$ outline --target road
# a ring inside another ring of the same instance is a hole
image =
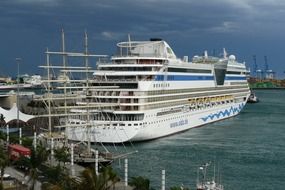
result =
[[[9,174],[10,175],[19,181],[23,183],[21,184],[27,184],[29,187],[30,185],[29,181],[28,183],[29,177],[24,175],[25,174],[17,170],[12,167],[6,167],[5,169],[5,173]],[[41,184],[38,180],[35,185],[35,188],[33,189],[37,190],[41,190]]]

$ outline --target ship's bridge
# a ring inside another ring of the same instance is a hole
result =
[[[165,41],[158,39],[152,39],[149,41],[135,41],[121,42],[117,44],[118,50],[117,56],[112,57],[115,59],[121,57],[141,57],[145,58],[148,57],[176,59],[176,55],[175,54],[169,45]]]

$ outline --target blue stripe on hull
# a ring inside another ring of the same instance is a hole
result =
[[[167,81],[185,81],[202,80],[214,80],[214,77],[212,76],[207,76],[199,75],[201,76],[181,75],[167,75]],[[166,76],[163,75],[157,75],[155,79],[155,81],[164,81],[164,77]]]
[[[238,77],[240,76],[227,76],[226,75],[225,80],[246,80],[246,77],[242,76]]]

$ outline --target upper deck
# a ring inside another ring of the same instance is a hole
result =
[[[175,54],[171,48],[165,41],[161,40],[152,40],[150,41],[135,41],[121,42],[117,44],[118,49],[117,54],[117,55],[112,57],[112,60],[123,59],[121,58],[126,59],[127,57],[134,58],[132,57],[147,59],[176,59],[176,55]]]

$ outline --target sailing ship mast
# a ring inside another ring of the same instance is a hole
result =
[[[89,101],[87,101],[87,122],[86,120],[87,126],[86,125],[87,129],[87,153],[89,154],[91,153],[91,149],[90,134],[90,128],[91,128],[89,108]],[[86,96],[88,99],[89,91],[89,71],[88,66],[89,68],[88,61],[88,57],[86,56],[84,58],[85,62],[86,74]],[[89,55],[88,54],[88,37],[86,31],[85,32],[85,37],[84,35],[85,39],[85,55]]]
[[[41,100],[45,101],[48,110],[47,115],[41,115],[41,117],[48,117],[48,137],[51,144],[51,149],[53,149],[53,140],[52,117],[65,117],[65,126],[61,127],[68,127],[66,118],[73,115],[80,115],[77,113],[69,113],[72,108],[86,109],[86,111],[79,114],[81,115],[85,115],[87,119],[86,125],[89,141],[87,142],[88,146],[87,145],[89,154],[91,149],[90,140],[90,110],[89,112],[90,106],[94,108],[99,105],[90,105],[87,100],[87,105],[83,106],[79,105],[74,105],[68,106],[68,101],[82,99],[85,95],[85,99],[88,95],[89,89],[89,74],[94,72],[94,70],[90,70],[88,57],[108,57],[105,55],[97,55],[88,53],[88,39],[87,34],[85,31],[84,53],[70,52],[66,52],[65,45],[65,40],[64,29],[61,33],[62,41],[62,46],[61,51],[51,51],[47,48],[46,53],[46,66],[39,66],[47,70],[47,80],[45,80],[47,93]],[[67,57],[84,57],[84,66],[67,66]],[[85,72],[86,79],[71,79],[66,73],[74,73]],[[62,65],[51,65],[51,56],[62,56]],[[63,90],[63,94],[56,94],[52,93],[53,88],[51,83],[55,83],[59,86],[56,87],[57,90]],[[51,73],[55,70],[59,70],[61,78],[56,79],[52,78]],[[64,106],[60,106],[54,107],[56,105],[53,101],[64,101]],[[72,86],[70,82],[74,82],[81,85],[79,86]],[[82,94],[78,94],[78,90],[86,92],[86,95]],[[58,111],[59,109],[59,113],[53,113],[51,112]],[[66,91],[69,89],[71,91]],[[85,82],[85,86],[83,85]]]
[[[47,84],[47,95],[41,99],[47,104],[48,113],[40,116],[43,117],[48,117],[48,136],[52,153],[53,151],[53,136],[52,117],[56,117],[60,118],[64,118],[64,125],[60,124],[59,126],[53,126],[61,128],[74,127],[81,127],[86,129],[86,139],[79,142],[87,145],[87,149],[83,152],[86,156],[85,160],[88,162],[94,161],[93,157],[93,153],[91,150],[91,127],[94,127],[94,123],[91,122],[91,114],[97,114],[105,104],[101,102],[93,102],[89,99],[94,98],[92,92],[99,89],[101,87],[95,87],[89,84],[95,80],[90,78],[90,74],[95,72],[93,71],[89,64],[89,58],[105,58],[109,56],[103,55],[89,54],[88,47],[88,36],[86,30],[84,34],[84,53],[72,52],[68,52],[66,51],[64,30],[63,29],[61,34],[62,38],[62,46],[61,51],[54,51],[46,50],[46,65],[39,67],[47,70],[47,80],[42,81]],[[67,63],[70,59],[67,58],[83,58],[83,66],[73,66],[71,62]],[[136,150],[134,152],[117,155],[110,158],[100,158],[103,162],[109,159],[113,159],[125,157],[130,154],[137,152]],[[62,56],[62,64],[52,64],[51,57],[54,56]],[[69,117],[74,117],[80,117],[80,124],[72,124]],[[55,70],[58,71],[62,76],[55,79],[51,77],[51,73]],[[72,73],[79,74],[83,74],[85,78],[78,79],[70,77]],[[64,142],[67,143],[67,134],[63,137],[65,138]],[[110,152],[103,146],[103,147],[108,154]],[[64,94],[57,93],[55,91],[60,91]],[[56,82],[56,86],[52,85]],[[54,89],[55,93],[53,93]]]

